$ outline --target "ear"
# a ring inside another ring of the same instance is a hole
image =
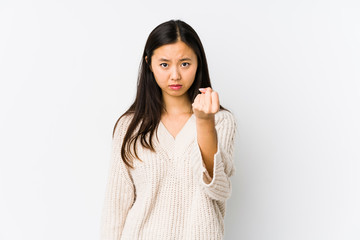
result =
[[[145,56],[145,60],[149,67],[152,72],[152,70],[151,65],[149,65],[148,58],[149,57]]]

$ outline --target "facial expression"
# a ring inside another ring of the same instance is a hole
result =
[[[170,96],[175,97],[186,96],[185,94],[191,86],[195,79],[196,72],[198,64],[196,55],[194,51],[187,45],[183,41],[179,41],[172,44],[167,44],[160,47],[154,50],[153,55],[151,59],[151,69],[154,75],[156,81],[158,85],[162,90],[163,96],[165,98]]]

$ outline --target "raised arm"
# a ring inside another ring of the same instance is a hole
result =
[[[202,159],[203,170],[202,185],[204,191],[211,199],[224,201],[231,196],[231,183],[229,178],[235,170],[233,162],[233,151],[236,126],[235,120],[233,116],[230,112],[224,110],[215,114],[213,113],[208,114],[210,119],[204,119],[200,116],[207,113],[200,113],[199,120],[197,117],[197,139],[199,148],[198,153],[194,157]],[[200,98],[194,101],[193,107],[196,108],[194,111],[199,111],[200,106],[205,106],[207,105],[206,101],[209,101],[209,97],[204,94],[199,95],[205,98],[201,104]],[[211,105],[213,102],[218,103],[218,97],[217,94],[213,98],[211,95]],[[213,107],[214,112],[217,108]]]
[[[197,138],[198,144],[200,148],[202,157],[203,160],[210,178],[213,176],[214,156],[217,151],[217,136],[215,126],[215,115],[219,110],[220,107],[218,94],[210,88],[200,89],[202,93],[197,96],[194,101],[193,106],[193,110],[196,117]]]

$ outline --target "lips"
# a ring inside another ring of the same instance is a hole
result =
[[[177,90],[181,89],[182,85],[176,84],[172,85],[169,85],[169,87],[173,90]]]

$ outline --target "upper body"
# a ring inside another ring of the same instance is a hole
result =
[[[215,114],[215,124],[218,142],[218,148],[214,158],[214,166],[212,179],[210,177],[203,161],[197,140],[196,121],[194,114],[190,117],[175,138],[170,134],[161,121],[157,130],[158,139],[154,140],[156,153],[139,146],[138,153],[142,162],[134,161],[134,169],[130,169],[125,165],[120,156],[120,151],[122,139],[132,116],[124,116],[119,122],[113,139],[111,164],[102,221],[102,239],[195,239],[222,239],[224,232],[225,203],[231,194],[231,183],[229,178],[235,169],[233,163],[233,149],[235,129],[235,121],[233,115],[226,111],[221,111]]]
[[[234,169],[232,156],[235,130],[235,121],[232,114],[220,106],[218,93],[212,89],[204,50],[197,34],[190,26],[181,20],[165,22],[154,29],[150,34],[145,47],[138,79],[136,100],[115,125],[113,133],[112,155],[102,221],[102,240],[137,239],[222,239],[224,232],[225,203],[231,194],[231,185],[230,178]]]

